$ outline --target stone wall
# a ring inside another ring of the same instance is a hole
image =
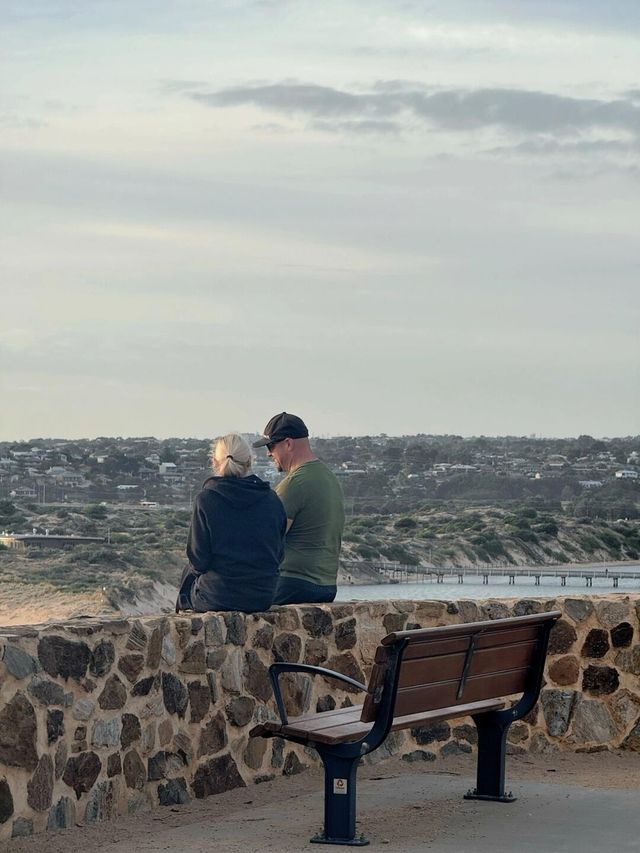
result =
[[[295,774],[316,760],[314,752],[276,740],[248,739],[249,728],[268,717],[275,717],[266,667],[274,660],[302,661],[335,669],[366,681],[378,640],[389,631],[494,618],[560,608],[564,615],[553,630],[545,684],[538,709],[510,729],[510,751],[598,750],[612,747],[640,751],[640,599],[613,595],[609,598],[474,602],[394,601],[277,608],[262,615],[225,614],[114,621],[87,619],[35,628],[0,629],[0,839],[93,822],[162,805],[178,804],[284,774]],[[368,761],[377,761],[393,752],[412,762],[472,750],[476,732],[470,720],[458,720],[394,734]],[[308,676],[284,675],[284,691],[291,714],[358,702],[357,695]]]

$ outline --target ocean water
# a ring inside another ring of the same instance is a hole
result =
[[[409,583],[366,585],[342,585],[338,587],[336,601],[401,599],[418,600],[434,599],[439,600],[529,598],[582,595],[596,596],[617,593],[640,594],[640,579],[620,578],[618,587],[614,588],[611,578],[594,578],[592,586],[587,587],[584,578],[567,578],[566,586],[562,587],[560,578],[542,578],[539,586],[535,585],[534,578],[524,577],[516,577],[515,584],[509,585],[507,577],[490,577],[488,585],[478,583],[475,578],[466,578],[464,584],[452,583],[439,584],[434,580],[429,580],[423,583]]]

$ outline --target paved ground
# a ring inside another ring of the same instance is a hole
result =
[[[640,755],[627,753],[547,757],[509,756],[508,775],[517,802],[508,805],[461,800],[461,794],[473,783],[473,766],[467,757],[433,764],[407,765],[397,760],[362,768],[359,792],[359,829],[371,839],[370,851],[453,853],[585,853],[608,849],[621,853],[640,850]],[[95,826],[9,842],[3,849],[10,853],[148,853],[167,850],[185,853],[251,853],[257,851],[292,853],[330,849],[309,844],[309,838],[322,823],[321,775],[315,770],[294,777],[280,778],[268,784],[241,789],[210,799]]]

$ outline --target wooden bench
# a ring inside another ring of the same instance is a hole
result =
[[[360,683],[340,673],[307,664],[274,663],[269,671],[281,722],[269,721],[255,727],[250,736],[279,737],[317,749],[325,770],[324,832],[310,839],[314,842],[360,846],[369,842],[362,836],[356,836],[356,774],[360,759],[380,746],[391,731],[427,725],[442,720],[471,715],[478,731],[477,781],[475,789],[466,793],[465,798],[509,802],[515,799],[504,787],[506,742],[509,725],[529,713],[537,701],[542,681],[550,629],[561,614],[557,612],[440,627],[396,632],[387,635],[378,647],[368,686]],[[308,673],[343,682],[367,693],[362,705],[288,718],[282,697],[278,677],[285,672]],[[507,698],[520,695],[517,701]]]

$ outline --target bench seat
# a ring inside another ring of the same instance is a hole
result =
[[[311,745],[315,743],[333,744],[346,743],[358,740],[367,734],[374,724],[361,722],[362,704],[320,713],[313,713],[291,718],[286,726],[277,721],[269,721],[255,727],[251,732],[251,736],[275,737],[280,736]],[[501,710],[505,705],[505,701],[495,700],[487,700],[433,710],[394,718],[391,727],[391,732],[430,724],[445,719],[451,719],[490,711]]]

